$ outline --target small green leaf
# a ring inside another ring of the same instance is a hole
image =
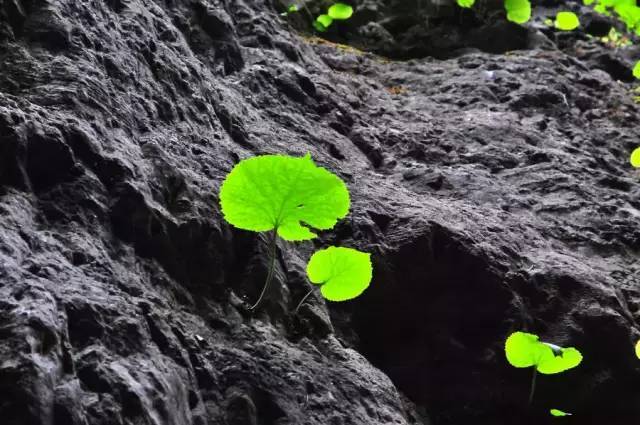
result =
[[[636,356],[640,359],[640,340],[636,343],[635,348],[635,352]],[[638,158],[639,162],[638,166],[640,166],[640,152],[638,154]],[[640,149],[640,148],[636,149],[636,150],[640,151]]]
[[[636,79],[640,79],[640,61],[638,61],[634,66],[632,71],[633,75]]]
[[[585,5],[589,5],[593,4],[595,0],[583,0],[583,2]]]
[[[570,31],[576,29],[580,24],[579,20],[576,14],[572,12],[563,11],[557,13],[555,21],[555,27],[561,30]]]
[[[554,25],[554,21],[552,19],[548,18],[544,20],[544,24],[547,26],[552,26]]]
[[[288,13],[293,13],[299,11],[299,6],[296,4],[291,4],[287,10]]]
[[[565,412],[558,409],[550,409],[550,414],[555,417],[561,417],[570,416],[573,414]]]
[[[368,287],[372,277],[372,268],[370,254],[349,248],[339,247],[331,247],[315,252],[312,256],[307,266],[307,274],[310,281],[321,286],[321,293],[328,301],[344,301],[357,297]]]
[[[460,7],[465,8],[470,8],[474,5],[475,1],[476,0],[457,0],[457,3]]]
[[[319,15],[314,22],[314,26],[318,31],[322,32],[326,31],[333,21],[333,17],[332,19],[329,15]]]
[[[638,147],[631,153],[630,160],[631,165],[636,168],[640,168],[640,147]],[[639,348],[637,344],[636,347],[636,352],[638,353]],[[638,354],[639,359],[640,358],[640,354]],[[640,345],[640,340],[639,343]]]
[[[300,223],[304,222],[315,229],[331,229],[338,220],[346,216],[349,210],[349,194],[345,184],[340,178],[323,168],[315,166],[309,153],[304,157],[292,157],[284,155],[264,155],[250,158],[240,161],[225,178],[220,190],[220,204],[225,220],[237,228],[259,232],[275,229],[280,237],[286,240],[295,241],[311,239],[318,236]]]
[[[328,16],[336,20],[344,20],[348,19],[352,16],[353,12],[353,8],[349,5],[342,3],[336,3],[329,7],[328,12]]]
[[[512,22],[519,24],[525,23],[530,20],[531,12],[531,5],[529,0],[505,0],[504,6],[507,13],[507,19]]]

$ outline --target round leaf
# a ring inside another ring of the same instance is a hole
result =
[[[342,3],[336,3],[329,7],[328,12],[328,16],[336,20],[344,20],[348,19],[352,16],[353,12],[353,8],[349,5]]]
[[[249,158],[241,161],[233,168],[224,181],[220,190],[220,201],[224,218],[235,227],[258,232],[276,229],[279,236],[286,240],[295,241],[311,239],[318,236],[300,223],[304,222],[315,229],[331,229],[338,220],[346,216],[349,210],[349,194],[345,184],[339,177],[314,164],[309,153],[304,157],[293,157],[282,155],[266,155]]]
[[[582,360],[582,355],[578,350],[572,347],[566,348],[560,348],[560,353],[554,353],[554,350],[549,347],[549,353],[545,352],[538,362],[537,367],[538,372],[544,374],[556,374],[578,366]]]
[[[307,274],[310,281],[321,286],[321,294],[330,301],[344,301],[357,297],[368,287],[372,277],[372,268],[370,254],[361,252],[355,249],[340,247],[331,247],[315,252],[312,256],[307,266]]]
[[[531,13],[531,5],[529,0],[505,0],[505,9],[507,13],[507,19],[512,22],[522,24],[526,22],[530,19]]]
[[[640,167],[640,147],[637,147],[631,154],[630,158],[630,162],[632,166],[637,168]]]
[[[552,353],[551,349],[545,346],[538,341],[539,337],[533,334],[522,332],[515,332],[508,337],[505,344],[505,351],[508,362],[515,367],[521,368],[530,367],[536,365],[541,357],[545,354],[546,350]]]
[[[640,358],[640,341],[638,341],[635,346],[635,353],[638,358]]]
[[[555,417],[560,417],[571,416],[571,413],[569,413],[562,411],[558,409],[550,409],[550,414]]]
[[[637,61],[633,68],[633,75],[636,79],[640,79],[640,61]]]
[[[579,20],[576,14],[572,12],[563,11],[557,13],[555,23],[555,27],[561,30],[570,31],[576,29],[580,24]]]
[[[315,24],[314,22],[315,27],[321,31],[326,31],[326,29],[330,26],[333,21],[333,17],[332,19],[331,16],[327,15],[321,15],[316,18]]]
[[[460,7],[465,8],[470,8],[474,5],[475,1],[476,0],[457,0],[457,3]]]

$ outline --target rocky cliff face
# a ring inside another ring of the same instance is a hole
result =
[[[640,312],[640,176],[626,162],[640,137],[638,108],[630,92],[628,58],[579,33],[569,35],[477,20],[477,30],[523,49],[497,55],[466,31],[452,50],[432,47],[434,28],[402,26],[412,10],[389,12],[382,2],[362,1],[352,28],[328,36],[361,44],[368,39],[378,53],[420,40],[428,47],[402,50],[403,62],[299,35],[269,0],[0,0],[0,422],[7,425],[267,425],[482,424],[545,423],[550,406],[575,413],[566,423],[629,425],[640,418],[640,362],[633,354]],[[251,315],[246,306],[256,299],[266,273],[266,246],[263,237],[232,228],[221,218],[216,197],[223,177],[240,159],[263,153],[306,154],[347,181],[353,203],[349,217],[313,243],[279,243],[275,283],[260,311]],[[303,269],[312,251],[331,243],[372,252],[375,276],[370,288],[358,301],[331,305],[314,296],[296,317],[290,312],[308,289]],[[545,340],[578,347],[586,357],[581,367],[556,377],[540,377],[533,406],[527,408],[530,372],[510,368],[503,357],[504,338],[522,328],[538,334]],[[442,59],[416,58],[429,53]]]

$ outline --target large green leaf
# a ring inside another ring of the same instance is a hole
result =
[[[368,287],[372,277],[372,268],[370,254],[361,252],[355,249],[340,247],[331,247],[315,252],[312,256],[307,266],[307,274],[310,281],[321,286],[320,290],[323,296],[330,301],[344,301],[357,297]]]
[[[531,5],[529,0],[505,0],[504,6],[507,13],[507,19],[512,22],[520,24],[526,23],[530,19],[531,13]]]
[[[220,200],[222,211],[226,220],[237,228],[259,232],[275,229],[280,237],[286,240],[295,241],[311,239],[318,236],[300,223],[304,223],[316,229],[331,229],[338,220],[346,216],[350,205],[349,194],[345,184],[339,177],[314,164],[309,153],[303,157],[293,157],[282,155],[266,155],[249,158],[238,163],[227,176],[220,190]]]
[[[566,11],[562,11],[557,13],[555,21],[555,27],[561,30],[570,31],[576,29],[580,24],[578,17],[575,13]]]
[[[333,19],[338,20],[344,20],[348,19],[352,16],[353,12],[353,8],[349,5],[342,3],[336,3],[329,7],[327,14]]]

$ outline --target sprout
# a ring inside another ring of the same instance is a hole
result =
[[[507,13],[507,19],[512,22],[519,24],[525,23],[530,19],[531,13],[531,5],[529,0],[505,0],[504,6]]]
[[[349,5],[341,3],[336,3],[329,7],[328,12],[328,16],[335,20],[344,20],[348,19],[352,16],[353,12],[353,8]]]
[[[582,359],[581,353],[576,349],[572,347],[564,348],[552,344],[539,341],[539,337],[536,335],[522,332],[515,332],[508,337],[505,344],[505,351],[508,362],[515,367],[519,368],[534,367],[531,388],[529,398],[529,403],[532,402],[535,389],[535,385],[537,373],[548,374],[554,374],[563,372],[579,365]]]
[[[457,0],[457,3],[460,7],[465,8],[470,8],[474,5],[475,1],[476,0]]]
[[[630,162],[633,167],[639,168],[640,166],[640,146],[633,151],[632,152],[630,156]]]
[[[333,21],[333,19],[331,16],[324,14],[326,15],[321,15],[317,17],[315,22],[314,23],[315,28],[319,31],[322,32],[326,31]]]
[[[562,11],[564,12],[558,12],[556,16],[555,23],[555,27],[561,30],[570,31],[576,29],[580,24],[579,20],[576,14],[572,12]]]
[[[555,417],[563,417],[570,416],[573,414],[569,413],[568,413],[558,409],[550,409],[550,414]]]
[[[325,299],[332,301],[346,301],[357,297],[368,287],[372,277],[372,268],[370,254],[349,248],[331,247],[315,252],[308,263],[307,268],[307,276],[312,283],[320,286],[321,293]],[[312,292],[313,287],[303,298],[295,309],[295,313]]]

